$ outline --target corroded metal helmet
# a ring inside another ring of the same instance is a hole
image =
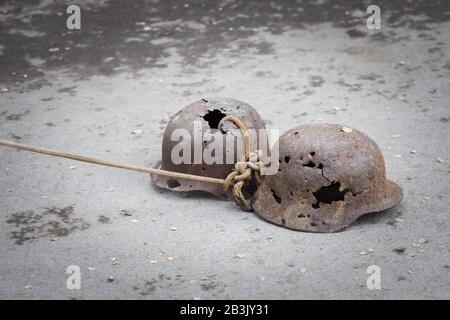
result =
[[[253,201],[253,209],[264,219],[291,229],[313,232],[333,232],[342,230],[363,214],[385,210],[398,204],[402,197],[402,191],[400,187],[386,178],[384,158],[381,151],[375,142],[362,132],[335,124],[303,124],[285,133],[279,138],[279,170],[276,175],[266,176],[256,192]]]
[[[264,123],[258,112],[245,102],[227,98],[220,99],[203,99],[192,103],[175,114],[168,124],[163,135],[162,150],[162,158],[159,169],[215,178],[224,179],[233,171],[235,163],[243,156],[244,146],[241,131],[231,122],[220,122],[225,116],[232,115],[244,122],[247,128],[255,131],[265,128]],[[204,191],[215,195],[223,199],[232,199],[232,194],[223,192],[223,185],[156,175],[152,175],[152,180],[157,186],[175,191]],[[198,149],[207,150],[212,144],[217,142],[216,138],[222,141],[223,149],[219,157],[223,160],[212,163],[204,158]],[[191,161],[174,161],[174,151],[177,156]],[[181,138],[187,148],[180,150],[180,142]],[[259,148],[259,141],[256,139],[252,148]],[[189,141],[185,141],[186,137],[193,137]]]

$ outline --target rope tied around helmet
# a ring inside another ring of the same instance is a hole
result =
[[[223,185],[225,193],[232,186],[232,192],[237,204],[242,209],[246,211],[252,211],[251,199],[248,199],[243,192],[243,188],[247,182],[253,179],[258,185],[262,182],[261,172],[266,165],[263,161],[263,154],[262,150],[255,150],[254,152],[250,152],[250,140],[247,127],[245,125],[241,120],[231,115],[228,115],[219,122],[219,128],[223,133],[223,125],[225,121],[230,121],[239,127],[244,139],[244,156],[242,160],[235,163],[235,169],[227,176]]]

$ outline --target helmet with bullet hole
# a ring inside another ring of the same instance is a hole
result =
[[[385,210],[398,204],[402,198],[402,190],[398,185],[386,178],[384,158],[381,151],[375,142],[364,133],[338,124],[304,124],[286,132],[279,138],[279,167],[277,175],[266,176],[254,195],[252,206],[256,213],[266,220],[291,229],[312,232],[334,232],[342,230],[363,214]]]
[[[182,109],[172,117],[164,132],[162,146],[162,160],[157,166],[163,170],[178,172],[214,178],[225,179],[232,171],[236,162],[241,159],[244,153],[243,137],[237,126],[231,122],[220,122],[224,117],[231,115],[241,120],[246,125],[247,129],[256,131],[265,128],[264,122],[257,111],[245,102],[227,98],[218,99],[202,99],[193,103]],[[214,194],[220,198],[228,200],[232,198],[230,193],[224,193],[222,185],[205,182],[156,175],[152,175],[153,182],[159,187],[181,192],[196,191],[201,191]],[[260,148],[258,138],[252,140],[253,148]],[[205,159],[208,154],[210,159]]]

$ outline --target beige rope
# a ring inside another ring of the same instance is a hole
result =
[[[260,172],[264,164],[261,160],[263,154],[261,150],[257,150],[254,152],[250,152],[250,140],[247,128],[241,120],[233,116],[229,115],[220,120],[219,129],[222,130],[224,121],[230,121],[236,124],[241,130],[244,140],[244,156],[243,160],[236,163],[235,168],[225,179],[220,179],[183,173],[164,170],[128,164],[82,156],[60,151],[37,147],[18,143],[0,139],[0,146],[1,146],[43,154],[89,163],[129,170],[184,179],[213,183],[223,184],[225,193],[233,184],[233,194],[238,205],[244,210],[248,211],[252,210],[251,204],[249,200],[245,198],[242,189],[246,181],[254,178],[259,185],[261,178]]]
[[[118,168],[147,173],[167,176],[177,178],[194,180],[219,184],[224,184],[226,180],[214,178],[182,173],[163,170],[159,169],[140,166],[127,164],[111,161],[76,155],[64,152],[58,151],[21,144],[4,140],[0,140],[0,145],[2,146],[43,154],[85,162]]]
[[[224,132],[223,127],[224,122],[229,121],[233,122],[240,129],[243,136],[244,142],[244,155],[245,159],[249,159],[250,147],[250,139],[246,125],[238,118],[232,115],[228,115],[221,119],[221,120],[218,125],[218,128],[223,132]]]
[[[261,150],[257,150],[254,152],[250,152],[250,140],[247,128],[241,120],[231,115],[228,115],[221,120],[218,127],[222,130],[223,124],[226,121],[230,121],[236,124],[241,130],[244,140],[244,157],[242,161],[238,161],[235,165],[235,169],[226,177],[224,184],[224,190],[226,193],[232,184],[233,186],[232,192],[235,198],[236,202],[244,211],[252,211],[251,199],[246,199],[242,189],[246,181],[250,180],[254,177],[256,183],[260,184],[261,180],[261,170],[265,165],[262,161],[263,152]]]

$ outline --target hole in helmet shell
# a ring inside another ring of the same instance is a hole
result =
[[[314,162],[310,160],[311,161],[309,161],[305,164],[302,165],[304,166],[314,168],[315,167],[315,163]]]
[[[172,189],[172,188],[176,188],[180,186],[181,184],[175,179],[169,179],[167,182],[168,187]]]
[[[271,189],[272,194],[275,200],[278,204],[281,204],[282,199],[280,199],[282,198],[278,196],[275,190]]]
[[[246,181],[242,187],[242,192],[245,198],[246,199],[250,199],[254,195],[257,190],[258,186],[258,184],[255,177],[252,177],[252,178]]]
[[[213,109],[215,110],[209,110],[203,117],[203,118],[208,124],[211,129],[218,129],[218,126],[220,122],[226,115],[225,113],[218,109]]]
[[[289,156],[285,156],[284,159],[285,163],[289,163],[290,159],[290,157]]]
[[[332,181],[330,185],[322,187],[318,190],[315,192],[313,192],[314,197],[316,198],[316,202],[312,204],[312,208],[316,209],[320,208],[320,203],[325,203],[330,204],[335,201],[343,201],[345,198],[345,194],[350,191],[347,189],[340,191],[340,186],[342,185],[338,182],[334,181]]]

